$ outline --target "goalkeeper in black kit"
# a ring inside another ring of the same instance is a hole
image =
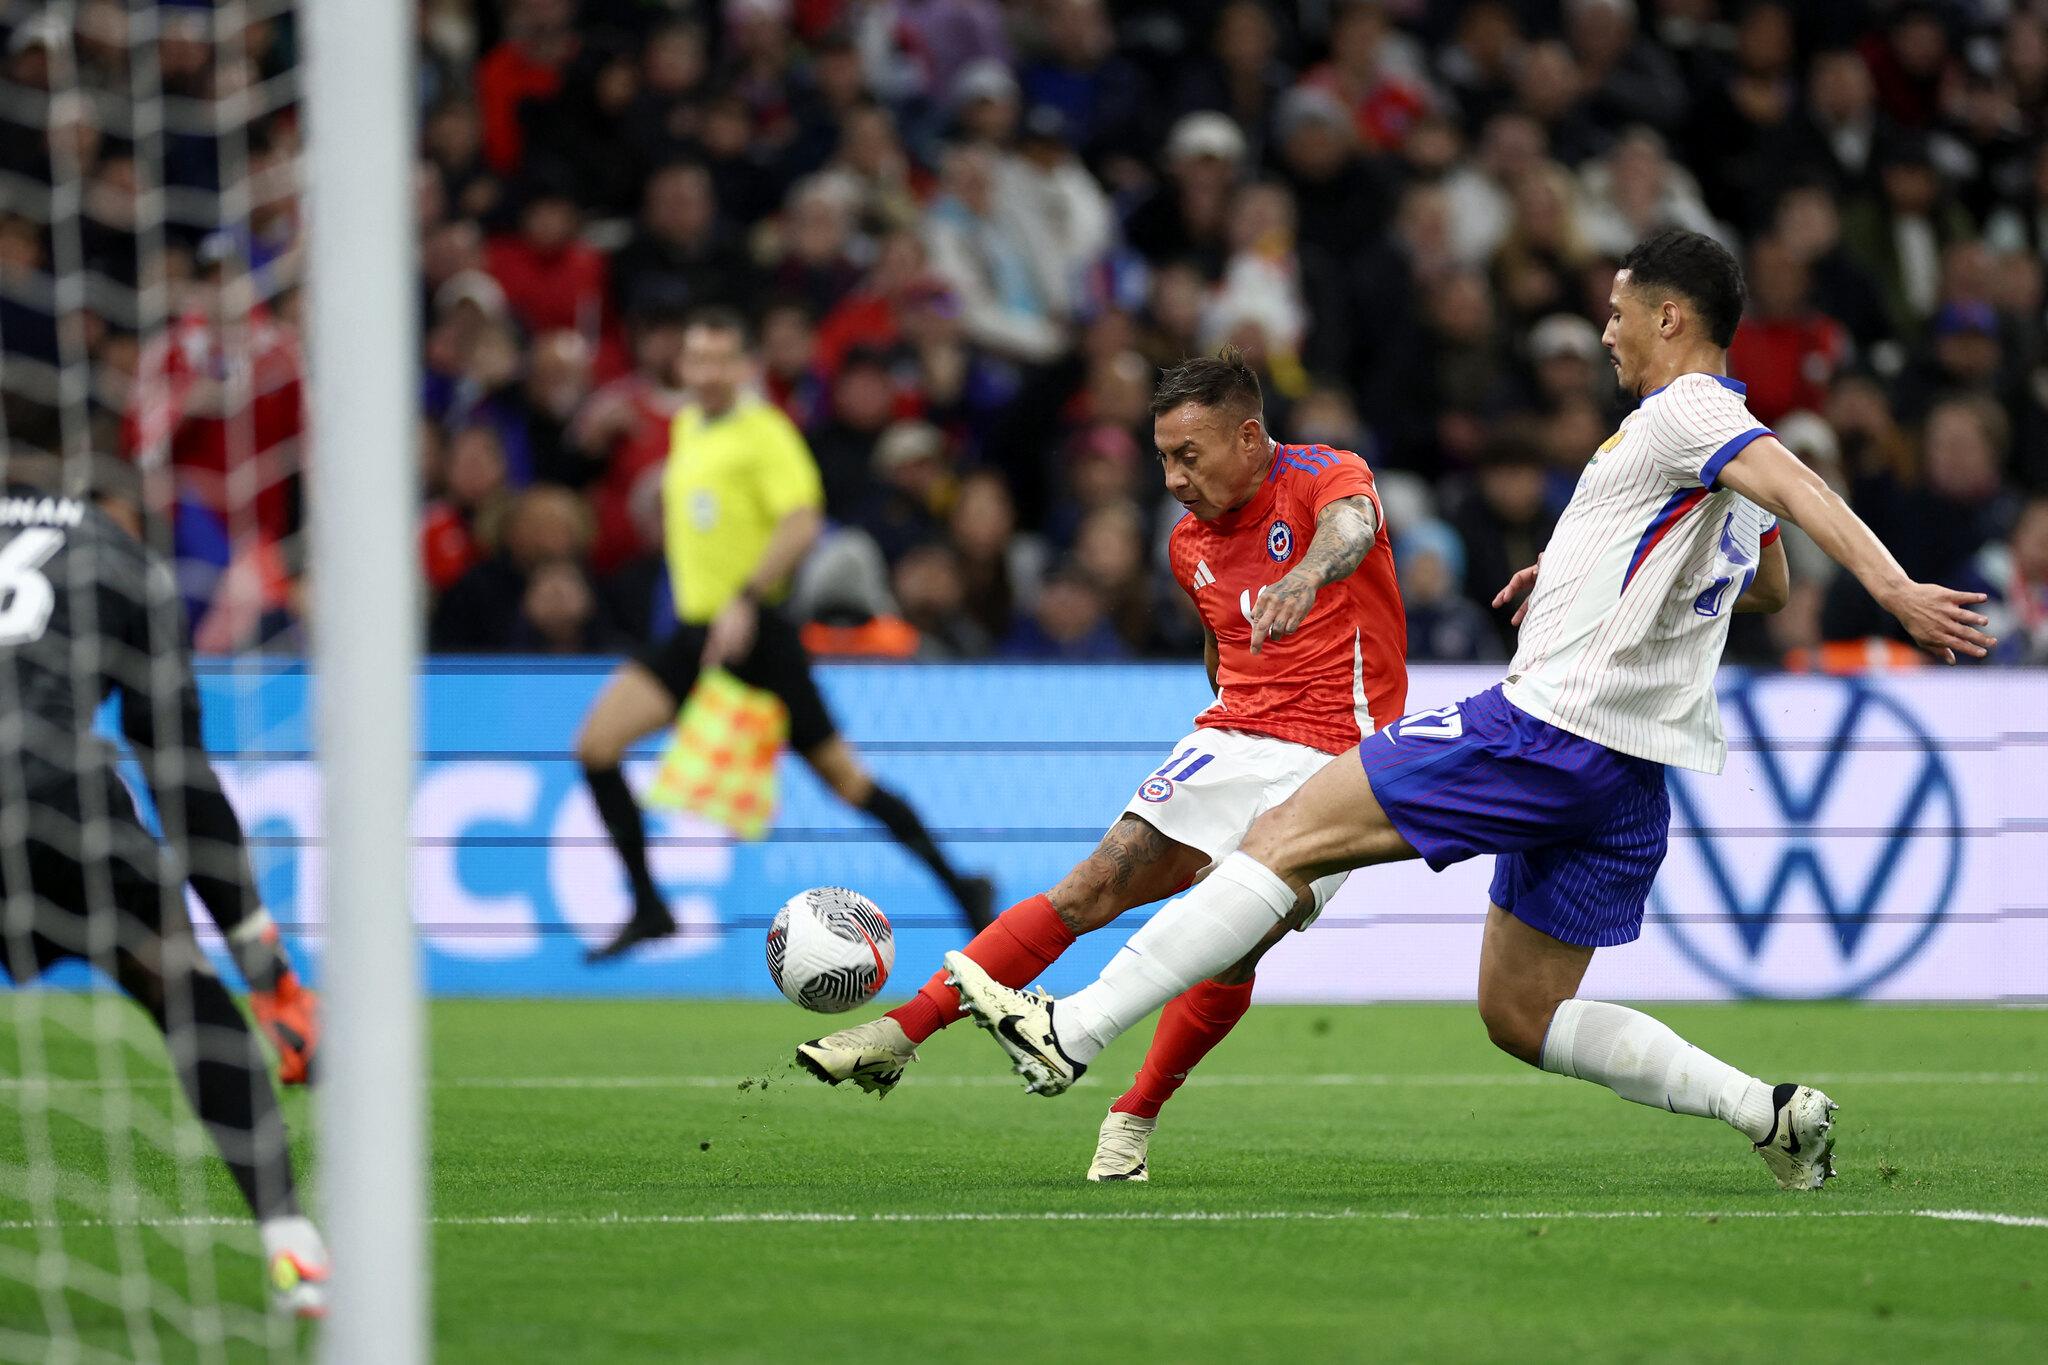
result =
[[[57,492],[63,471],[45,456],[8,456],[0,495],[0,970],[24,983],[60,961],[81,959],[108,974],[163,1032],[179,1083],[257,1219],[275,1306],[308,1317],[322,1311],[328,1258],[318,1231],[300,1209],[279,1104],[256,1035],[197,946],[182,895],[188,880],[230,942],[251,985],[274,995],[290,969],[256,894],[242,829],[202,746],[197,695],[172,571],[101,506]],[[107,697],[118,696],[122,731],[148,782],[165,836],[161,843],[146,829],[117,770],[118,749],[93,731],[94,715]],[[282,1043],[308,1043],[287,1025]]]

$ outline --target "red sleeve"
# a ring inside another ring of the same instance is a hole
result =
[[[1307,466],[1311,480],[1310,499],[1313,512],[1318,516],[1331,503],[1340,499],[1361,495],[1371,498],[1377,513],[1380,507],[1372,476],[1364,460],[1354,453],[1322,446],[1288,448],[1298,452],[1294,457]]]
[[[1765,529],[1760,538],[1760,547],[1767,547],[1779,540],[1781,535],[1781,527],[1777,519],[1773,518],[1769,526]]]

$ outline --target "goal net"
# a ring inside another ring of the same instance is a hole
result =
[[[309,405],[302,343],[300,28],[291,0],[3,0],[0,12],[0,390],[8,492],[0,510],[0,939],[15,985],[0,987],[0,1359],[23,1360],[301,1359],[304,1328],[268,1306],[270,1268],[250,1202],[281,1209],[282,1133],[263,1115],[282,1056],[258,1034],[225,1025],[202,982],[217,978],[242,1006],[255,989],[279,999],[266,918],[304,984],[316,981],[320,945],[309,859],[259,817],[241,838],[224,836],[179,705],[183,645],[194,648],[193,677],[219,787],[247,818],[250,794],[285,781],[318,809],[304,715],[303,476]],[[279,1103],[309,1214],[309,1092],[286,1088]],[[127,560],[109,523],[139,537],[155,560]],[[200,1122],[200,1093],[222,1114],[247,1120]],[[135,744],[136,711],[149,712],[149,744]],[[189,931],[208,967],[191,966]]]

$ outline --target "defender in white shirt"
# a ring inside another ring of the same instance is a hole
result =
[[[1409,716],[1362,741],[1359,765],[1334,761],[1252,826],[1238,851],[1136,933],[1093,985],[1062,1000],[996,985],[968,960],[948,954],[964,1000],[1039,1094],[1063,1091],[1107,1043],[1182,990],[1237,960],[1290,912],[1304,886],[1338,870],[1421,856],[1437,869],[1486,852],[1497,855],[1478,983],[1479,1013],[1497,1046],[1544,1070],[1597,1082],[1636,1102],[1723,1120],[1746,1135],[1784,1188],[1816,1188],[1833,1173],[1832,1100],[1806,1085],[1765,1083],[1693,1047],[1656,1019],[1625,1007],[1573,998],[1595,950],[1634,940],[1669,831],[1666,764],[1718,772],[1726,756],[1712,686],[1731,611],[1777,610],[1789,588],[1775,517],[1797,524],[1903,622],[1918,644],[1952,662],[1957,650],[1981,658],[1991,645],[1974,595],[1912,581],[1849,507],[1746,412],[1741,387],[1722,373],[1745,296],[1739,265],[1713,240],[1675,230],[1638,245],[1617,271],[1605,341],[1621,382],[1642,404],[1590,460],[1542,558],[1502,589],[1497,605],[1535,588],[1518,615],[1522,644],[1505,683],[1453,706]]]

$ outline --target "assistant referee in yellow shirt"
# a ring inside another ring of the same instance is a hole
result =
[[[985,879],[956,873],[910,806],[870,776],[852,747],[840,736],[817,688],[796,626],[778,608],[794,571],[817,539],[823,524],[823,491],[816,464],[800,433],[782,412],[746,388],[753,376],[745,323],[737,313],[720,309],[695,314],[685,332],[680,377],[691,400],[675,418],[663,483],[666,552],[680,620],[677,630],[616,670],[585,720],[577,749],[598,812],[627,869],[634,893],[635,912],[610,944],[587,955],[594,962],[618,957],[640,943],[672,934],[677,927],[649,871],[643,817],[619,765],[631,744],[672,724],[702,669],[722,665],[742,681],[776,695],[788,708],[791,746],[842,800],[876,818],[945,885],[978,931],[992,915],[992,885]]]

